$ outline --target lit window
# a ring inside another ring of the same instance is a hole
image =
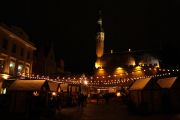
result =
[[[22,74],[23,66],[21,63],[19,66],[18,64],[18,75],[21,75]]]
[[[9,65],[9,74],[13,74],[14,75],[15,66],[15,62],[11,61]]]
[[[26,66],[25,69],[25,75],[28,76],[29,76],[30,69],[29,66]]]
[[[6,88],[2,88],[0,92],[0,94],[6,94]]]

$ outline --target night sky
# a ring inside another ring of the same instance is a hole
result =
[[[21,1],[17,0],[5,0],[4,2],[0,1],[0,22],[21,27],[29,36],[31,41],[35,43],[37,47],[43,42],[48,41],[54,41],[55,49],[57,59],[61,58],[64,59],[65,65],[65,70],[78,73],[79,72],[87,72],[89,73],[93,71],[94,63],[96,58],[95,49],[96,44],[95,38],[97,26],[96,22],[98,17],[98,10],[101,9],[102,13],[104,32],[105,30],[105,52],[109,52],[111,48],[115,51],[122,51],[130,49],[135,50],[140,50],[159,49],[161,45],[164,52],[165,58],[173,58],[171,59],[167,59],[168,62],[180,63],[175,55],[175,51],[180,51],[180,48],[178,42],[180,38],[180,2],[177,0],[118,0],[96,0],[96,2],[91,0],[74,0],[70,1],[64,0],[24,0]]]

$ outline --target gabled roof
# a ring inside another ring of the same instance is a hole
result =
[[[49,84],[50,91],[52,91],[56,92],[58,89],[59,84],[56,82],[54,82],[48,81],[48,86]]]
[[[12,83],[8,90],[13,91],[37,91],[41,90],[41,89],[45,83],[47,81],[45,80],[16,80],[16,81]]]
[[[136,80],[132,85],[129,90],[140,90],[144,89],[144,88],[151,79],[151,77],[149,78],[145,78]]]
[[[170,77],[168,78],[158,79],[157,81],[157,85],[158,83],[160,87],[163,88],[171,88],[175,81],[176,81],[177,77]]]

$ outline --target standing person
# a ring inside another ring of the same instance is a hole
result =
[[[105,98],[106,104],[110,103],[109,102],[109,94],[107,92],[104,96]]]
[[[83,93],[82,95],[81,93],[81,105],[83,108],[84,104],[85,98]]]
[[[98,93],[96,98],[97,100],[97,105],[99,102],[99,94]]]
[[[80,99],[80,107],[83,107],[84,103],[84,96],[81,92],[80,96],[79,101]]]
[[[72,94],[69,94],[67,97],[67,102],[68,106],[72,106]]]
[[[84,104],[86,107],[87,103],[87,95],[85,93],[84,98]]]
[[[62,89],[61,92],[60,91],[58,102],[59,100],[59,107],[62,108],[64,104],[64,94]]]
[[[81,93],[79,93],[78,96],[78,106],[81,107],[81,101],[82,97],[81,99]]]
[[[61,99],[59,94],[57,97],[57,109],[60,110],[61,108]]]

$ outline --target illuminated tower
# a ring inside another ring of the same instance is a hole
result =
[[[96,68],[102,67],[102,63],[101,58],[103,56],[104,52],[104,31],[102,27],[102,22],[101,11],[99,11],[99,17],[97,22],[98,26],[98,29],[96,37],[96,51],[97,59],[95,65]]]

